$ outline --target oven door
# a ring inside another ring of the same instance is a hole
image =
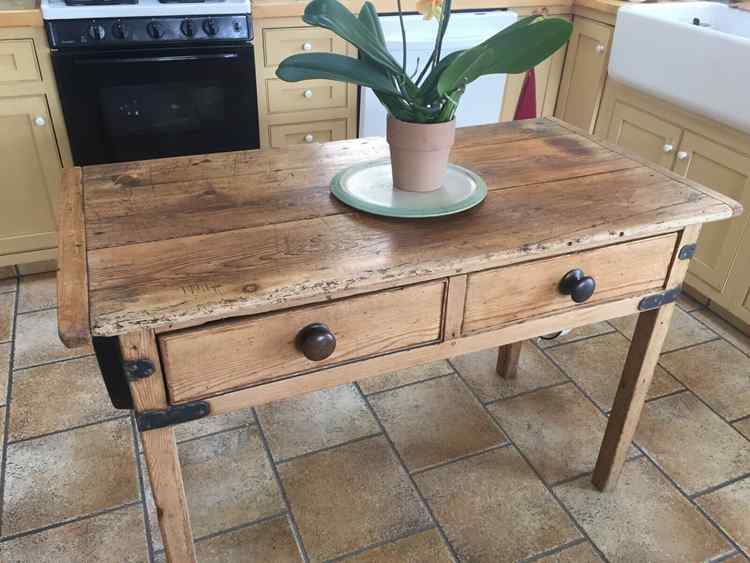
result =
[[[255,148],[259,147],[256,89],[252,45],[247,43],[239,46],[210,46],[98,52],[54,52],[53,62],[75,164],[84,165]]]

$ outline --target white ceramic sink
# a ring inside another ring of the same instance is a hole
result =
[[[715,2],[669,2],[657,4],[642,4],[623,7],[618,13],[608,72],[612,78],[639,90],[671,102],[685,109],[719,121],[750,133],[750,12],[743,11]],[[699,20],[699,26],[693,23],[695,17]]]

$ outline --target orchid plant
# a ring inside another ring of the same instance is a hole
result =
[[[403,61],[396,61],[386,47],[385,40],[376,9],[371,2],[365,1],[357,17],[337,0],[312,0],[304,10],[303,22],[329,30],[359,49],[360,59],[332,53],[305,53],[292,55],[281,62],[276,73],[280,79],[291,82],[313,79],[324,79],[352,83],[371,88],[393,117],[403,121],[417,123],[442,123],[453,119],[461,96],[469,83],[486,74],[524,72],[539,64],[567,42],[572,29],[571,24],[563,19],[532,16],[523,18],[473,48],[454,52],[442,57],[441,48],[451,15],[451,0],[417,0],[417,10],[427,19],[435,18],[437,22],[435,43],[431,54],[421,67],[409,72],[406,67],[407,44],[401,2],[397,0],[403,45]]]

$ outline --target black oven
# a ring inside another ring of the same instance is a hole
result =
[[[259,141],[253,46],[249,41],[227,44],[155,45],[140,47],[99,49],[85,48],[60,49],[53,51],[53,63],[75,163],[82,165],[258,148]]]

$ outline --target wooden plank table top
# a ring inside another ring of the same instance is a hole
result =
[[[723,219],[742,212],[739,204],[715,192],[627,155],[558,121],[544,119],[459,129],[451,161],[480,173],[490,192],[483,203],[471,211],[450,217],[415,221],[382,218],[360,213],[336,201],[329,193],[330,179],[349,164],[388,156],[386,141],[374,138],[266,150],[246,151],[84,167],[82,177],[88,286],[83,294],[87,301],[91,335],[113,336],[141,329],[160,331],[199,324],[213,319],[256,313],[529,260],[677,230],[687,225]],[[68,327],[72,337],[80,338],[81,327]]]

